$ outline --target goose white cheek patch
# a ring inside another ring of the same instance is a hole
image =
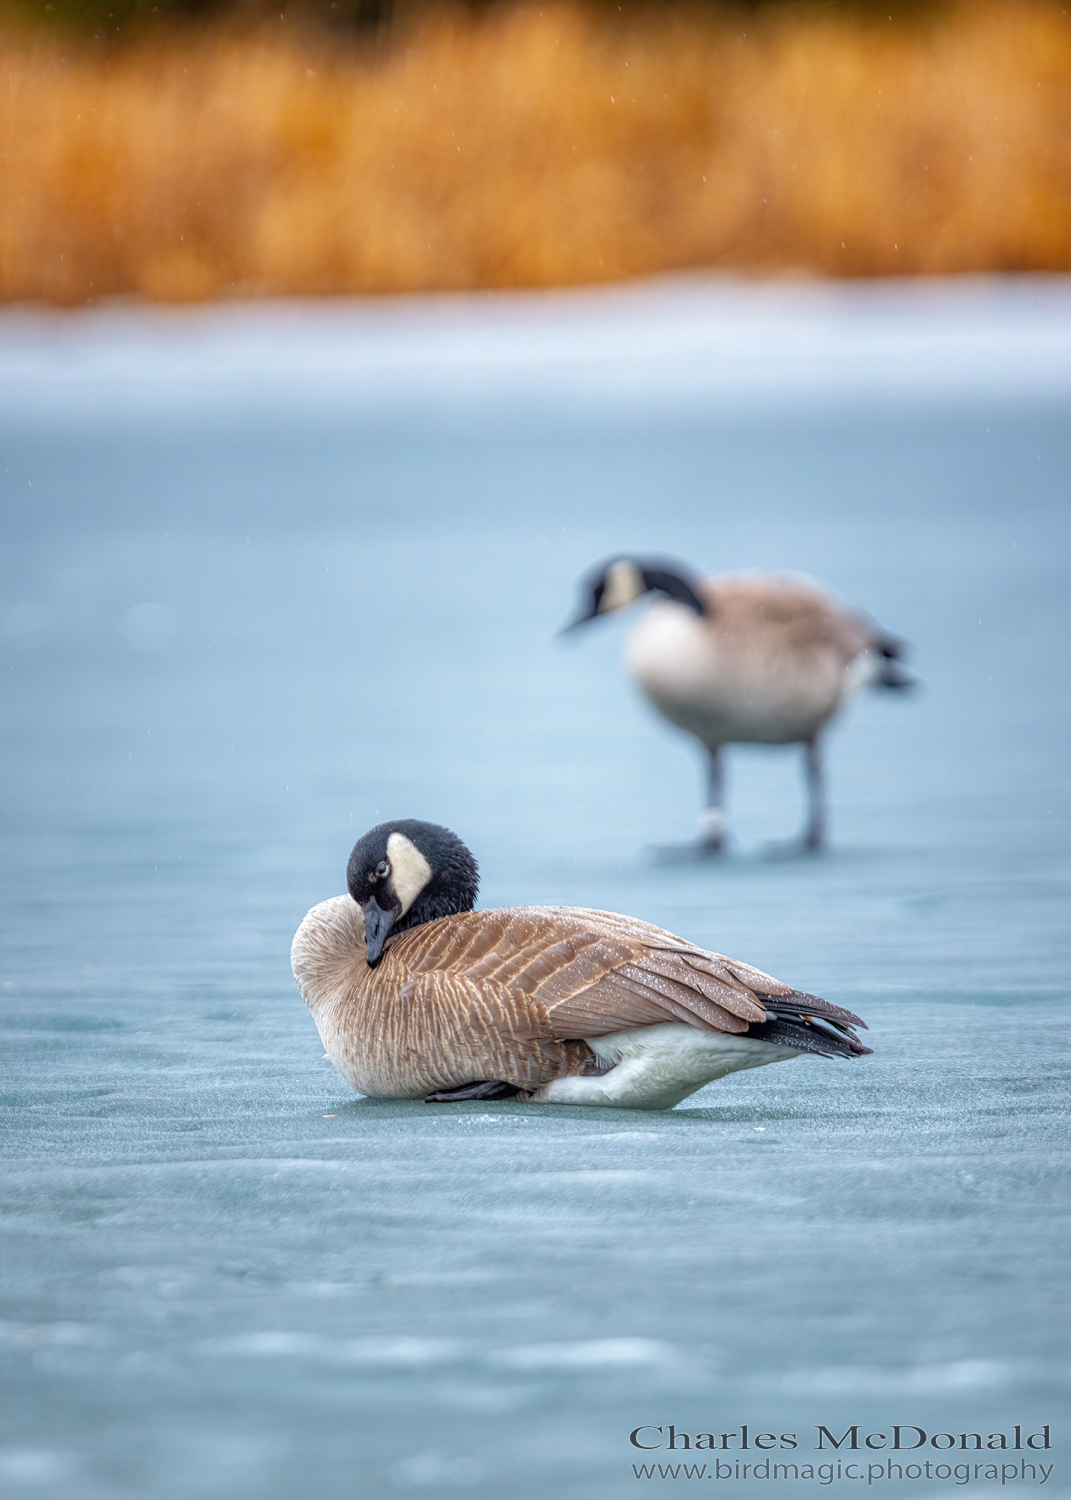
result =
[[[626,560],[622,560],[613,564],[607,573],[604,592],[599,607],[600,613],[611,612],[625,607],[632,603],[645,592],[642,575],[635,563]]]
[[[405,835],[392,831],[387,842],[387,858],[391,868],[391,875],[394,891],[402,905],[402,916],[406,913],[432,878],[432,868],[423,854]]]

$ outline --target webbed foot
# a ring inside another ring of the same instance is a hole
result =
[[[499,1080],[484,1080],[470,1083],[455,1089],[438,1091],[427,1096],[424,1102],[429,1103],[455,1102],[469,1100],[500,1100],[513,1098],[526,1092],[517,1086]]]

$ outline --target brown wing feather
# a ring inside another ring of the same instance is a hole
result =
[[[873,643],[876,632],[873,623],[810,579],[802,576],[743,572],[709,578],[699,587],[711,609],[710,617],[716,629],[757,641],[780,641],[782,648],[798,654],[831,648],[847,663]]]
[[[684,1021],[703,1029],[740,1033],[766,1016],[749,980],[761,983],[766,994],[789,993],[788,987],[746,966],[701,949],[657,927],[611,913],[576,908],[524,907],[463,914],[420,927],[398,939],[398,956],[414,975],[423,972],[450,973],[477,984],[482,994],[505,990],[512,1011],[523,998],[533,1003],[550,1024],[546,1036],[557,1039],[578,1038],[667,1021]]]

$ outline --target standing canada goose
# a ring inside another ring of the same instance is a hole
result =
[[[697,851],[714,854],[724,850],[726,835],[722,747],[729,743],[803,744],[810,815],[798,846],[811,852],[822,848],[825,832],[824,789],[819,745],[821,733],[852,689],[863,684],[897,691],[913,686],[913,681],[898,665],[904,646],[810,579],[753,572],[696,580],[679,563],[623,557],[598,566],[584,581],[581,613],[562,633],[625,607],[649,592],[660,596],[631,632],[626,651],[627,666],[650,702],[667,720],[697,737],[708,753],[707,799],[699,820]]]
[[[539,1102],[649,1109],[670,1108],[703,1085],[734,1071],[811,1053],[848,1058],[869,1052],[854,1033],[864,1023],[854,1014],[641,921],[605,912],[567,907],[517,907],[475,912],[478,868],[468,848],[445,827],[410,819],[378,825],[356,843],[346,868],[349,894],[321,902],[308,913],[292,941],[292,970],[331,1060],[356,1091],[376,1097],[424,1098],[429,1103],[469,1099],[521,1098]]]

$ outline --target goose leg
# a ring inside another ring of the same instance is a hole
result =
[[[818,741],[812,741],[803,743],[807,801],[807,823],[801,836],[784,841],[778,840],[767,845],[768,856],[777,859],[789,859],[818,852],[823,848],[825,837],[825,804],[824,777]]]
[[[708,748],[706,804],[699,817],[698,838],[701,849],[710,852],[720,852],[725,848],[726,836],[724,805],[724,771],[721,747]]]
[[[825,797],[823,769],[817,740],[804,745],[808,806],[808,822],[801,841],[802,848],[809,851],[819,851],[823,846],[825,834]]]
[[[652,851],[659,862],[669,863],[692,862],[723,854],[726,843],[724,805],[724,779],[721,746],[708,749],[706,803],[699,816],[696,840],[683,844],[657,846]]]
[[[468,1100],[499,1100],[513,1098],[525,1092],[519,1088],[506,1082],[494,1080],[484,1080],[470,1083],[455,1089],[438,1091],[427,1096],[424,1102],[429,1103],[453,1102]]]

